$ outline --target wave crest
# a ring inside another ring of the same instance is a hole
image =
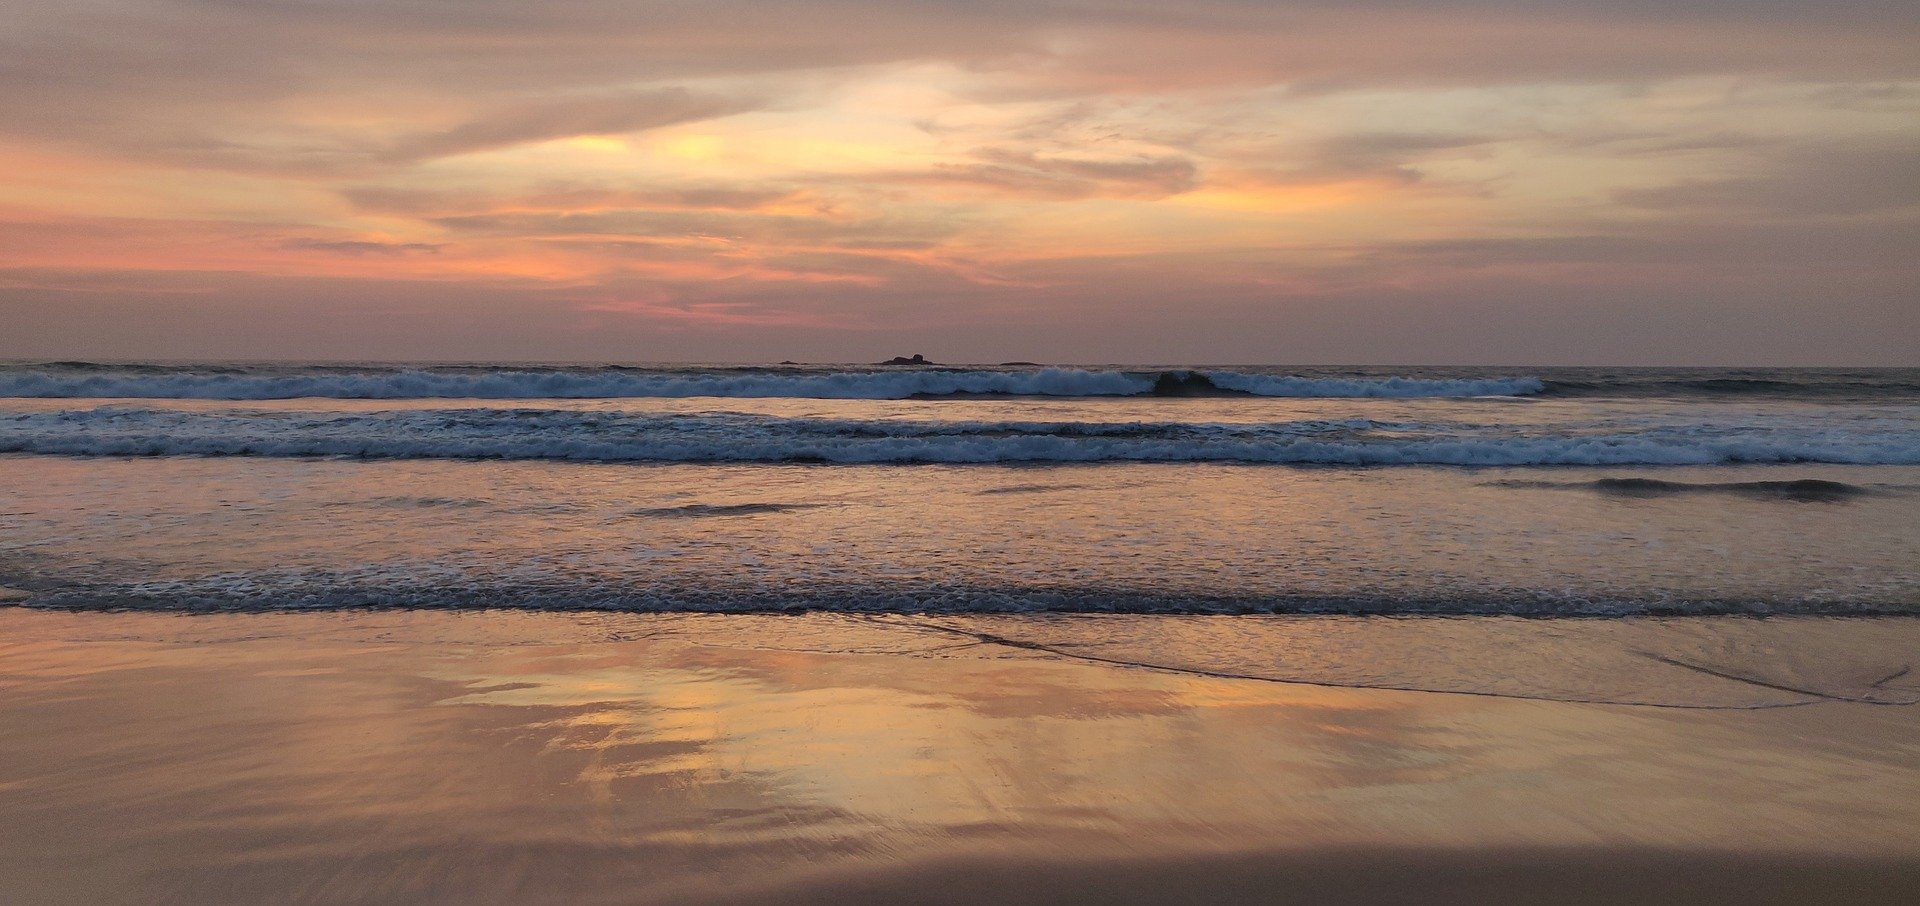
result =
[[[1516,434],[1496,425],[1383,422],[1365,419],[1301,420],[1268,423],[935,421],[792,418],[732,413],[670,415],[538,409],[417,409],[361,413],[225,412],[103,407],[97,409],[0,415],[0,452],[85,455],[355,456],[377,458],[474,458],[612,461],[809,463],[1227,462],[1358,465],[1656,465],[1745,463],[1920,464],[1920,436],[1914,430],[1689,423],[1615,428],[1604,433]]]
[[[1544,391],[1545,383],[1534,377],[1472,379],[1374,378],[1325,378],[1218,371],[1136,371],[1051,368],[1036,370],[972,370],[962,369],[807,372],[750,370],[654,371],[628,369],[432,370],[423,369],[263,373],[192,371],[147,372],[47,367],[0,372],[0,397],[51,398],[147,398],[257,400],[302,398],[377,399],[450,398],[499,399],[681,398],[688,397],[860,399],[904,399],[991,395],[1059,397],[1247,395],[1275,397],[1454,397],[1527,395]]]

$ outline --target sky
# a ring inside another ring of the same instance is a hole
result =
[[[866,361],[910,352],[958,362],[1920,365],[1920,5],[1907,0],[1493,0],[1066,2],[1055,0],[760,0],[13,0],[0,29],[0,353],[11,358],[608,361]]]

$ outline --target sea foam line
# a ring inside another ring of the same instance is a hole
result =
[[[736,414],[658,415],[530,409],[407,410],[345,414],[214,412],[106,407],[89,410],[0,415],[0,452],[79,455],[215,455],[272,457],[469,458],[661,462],[859,463],[1232,462],[1297,464],[1502,466],[1769,463],[1920,464],[1920,430],[1880,427],[1659,424],[1574,433],[1514,433],[1497,426],[1317,420],[1251,424],[956,422],[784,418]]]
[[[1364,378],[1317,378],[1222,371],[1147,372],[1051,368],[1034,371],[962,370],[861,371],[821,373],[636,373],[625,370],[380,371],[277,374],[78,372],[47,369],[0,372],[0,397],[51,398],[154,398],[260,400],[310,397],[352,399],[455,398],[498,399],[694,397],[856,399],[896,399],[983,394],[1071,397],[1238,394],[1275,397],[1455,397],[1527,395],[1542,392],[1545,383],[1534,377],[1472,379]]]

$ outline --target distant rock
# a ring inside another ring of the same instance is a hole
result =
[[[921,366],[938,364],[927,360],[922,354],[915,354],[910,357],[895,357],[887,361],[875,363],[881,365],[917,365]]]
[[[1042,367],[1041,363],[1024,361],[1010,361],[1000,363],[999,367]]]

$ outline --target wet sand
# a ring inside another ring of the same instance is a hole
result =
[[[895,902],[1562,902],[1920,902],[1920,709],[1885,657],[1915,653],[1920,621],[1836,621],[1811,632],[1835,650],[1875,650],[1880,661],[1849,666],[1853,693],[1771,646],[1766,661],[1798,665],[1783,679],[1720,677],[1650,658],[1594,664],[1686,676],[1707,708],[1652,707],[1284,683],[1136,667],[1083,657],[1088,624],[1154,634],[1164,657],[1217,646],[1219,618],[1054,623],[1045,649],[979,641],[993,622],[970,622],[974,637],[843,618],[403,612],[209,615],[0,611],[0,902],[890,903]],[[1594,623],[1328,622],[1349,662],[1422,651],[1490,663],[1549,636],[1591,650],[1590,634],[1633,631],[1633,647],[1673,630]],[[1778,648],[1793,624],[1759,623],[1739,630]],[[1272,641],[1305,647],[1297,620]]]

